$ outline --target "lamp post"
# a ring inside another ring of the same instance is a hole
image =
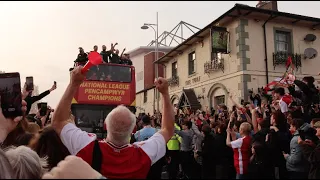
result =
[[[158,59],[158,11],[156,14],[156,24],[144,23],[144,24],[141,28],[141,29],[145,30],[149,28],[150,27],[154,30],[155,34],[155,61],[159,60]],[[155,100],[157,97],[157,105],[156,109],[158,113],[159,109],[159,94],[157,90],[158,89],[155,89],[155,93],[153,101],[153,106],[155,109]],[[158,63],[156,63],[154,64],[155,68],[155,76],[157,79],[159,75],[158,72]],[[155,25],[156,29],[154,27]]]

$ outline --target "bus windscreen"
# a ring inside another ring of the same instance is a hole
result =
[[[131,68],[127,66],[114,66],[105,64],[101,64],[103,65],[94,66],[90,68],[88,74],[87,72],[86,78],[87,80],[98,81],[117,82],[123,82],[127,83],[131,82]]]

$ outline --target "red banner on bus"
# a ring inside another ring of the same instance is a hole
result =
[[[77,103],[84,104],[106,104],[119,105],[121,104],[126,105],[130,105],[133,101],[130,89],[130,83],[113,82],[93,81],[85,81],[80,85],[76,98]]]

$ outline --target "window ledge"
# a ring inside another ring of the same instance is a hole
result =
[[[188,79],[189,78],[193,77],[197,75],[197,72],[193,72],[195,73],[188,75]]]

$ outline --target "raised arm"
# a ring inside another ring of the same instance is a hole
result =
[[[120,56],[121,57],[122,57],[126,49],[127,48],[124,48]]]
[[[235,102],[232,95],[230,94],[229,93],[229,97],[232,102],[237,108],[237,109],[241,109],[242,108],[239,104]]]
[[[77,89],[83,81],[85,77],[81,72],[82,67],[78,65],[71,73],[71,77],[70,82],[65,91],[58,105],[52,118],[52,125],[56,132],[60,135],[63,128],[68,122],[68,121],[70,117],[70,112],[72,99],[77,90]]]
[[[175,118],[174,109],[170,101],[170,99],[168,89],[168,84],[167,80],[161,77],[160,76],[157,80],[156,78],[155,85],[157,89],[158,89],[161,94],[163,106],[163,112],[162,116],[161,129],[158,133],[162,134],[166,142],[168,142],[174,134],[174,122]]]
[[[258,126],[257,117],[258,119],[257,114],[257,110],[256,109],[252,109],[251,112],[252,116],[251,120],[252,120],[251,124],[252,123],[254,131],[254,133],[257,133],[259,131]]]
[[[190,120],[192,121],[192,128],[191,128],[193,132],[194,132],[197,137],[203,137],[203,135],[199,130],[197,126],[195,125],[194,120]]]

